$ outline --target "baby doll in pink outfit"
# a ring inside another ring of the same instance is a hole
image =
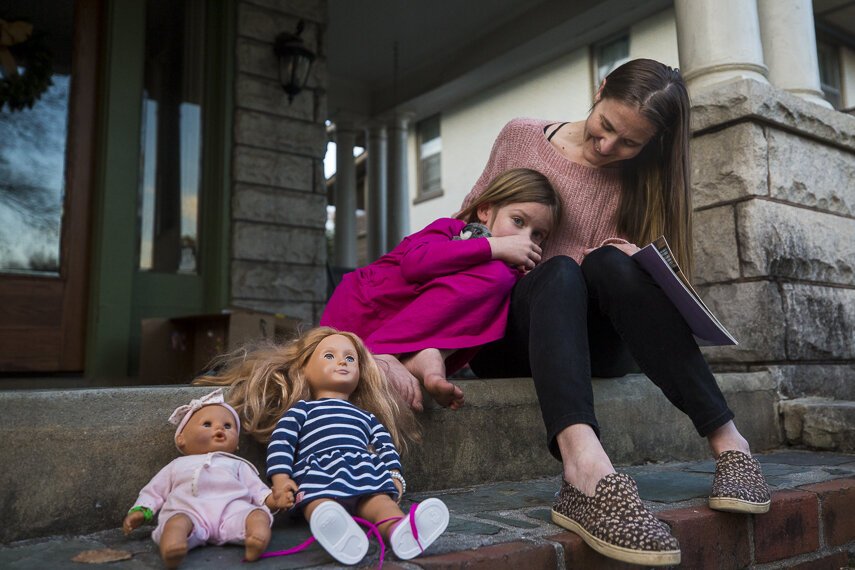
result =
[[[123,529],[126,535],[160,511],[152,539],[159,545],[162,558],[167,568],[177,568],[190,549],[207,543],[219,545],[230,543],[245,544],[245,560],[255,561],[266,548],[271,538],[272,504],[271,490],[260,480],[257,469],[250,463],[232,453],[237,450],[240,430],[240,421],[237,412],[224,401],[221,388],[176,410],[168,420],[178,426],[174,438],[176,446],[184,456],[174,460],[165,467],[145,486],[124,520]]]

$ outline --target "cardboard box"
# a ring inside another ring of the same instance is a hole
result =
[[[279,315],[241,310],[233,310],[219,314],[197,315],[166,319],[162,318],[144,319],[142,323],[142,334],[139,377],[142,385],[159,384],[187,383],[200,374],[207,371],[212,359],[237,349],[250,342],[268,339],[280,342],[289,340],[298,334],[299,320]]]

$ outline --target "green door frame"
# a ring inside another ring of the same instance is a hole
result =
[[[234,71],[235,4],[233,0],[207,4],[212,7],[206,19],[206,86],[204,114],[202,185],[204,192],[200,207],[200,274],[196,276],[154,274],[137,271],[137,208],[140,174],[140,155],[145,29],[145,3],[138,0],[107,0],[105,62],[102,79],[98,164],[92,222],[92,261],[85,375],[90,379],[109,378],[113,380],[136,374],[141,318],[218,311],[227,306],[229,295],[230,166]]]

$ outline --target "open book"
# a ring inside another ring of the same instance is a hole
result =
[[[632,256],[654,279],[681,314],[691,329],[699,345],[704,346],[737,345],[738,343],[703,302],[679,266],[664,236],[660,237],[637,252]]]

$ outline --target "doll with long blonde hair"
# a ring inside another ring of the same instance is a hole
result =
[[[368,550],[368,540],[355,521],[353,515],[372,523],[387,540],[398,557],[405,560],[418,555],[441,535],[448,523],[448,510],[440,500],[432,498],[412,507],[408,521],[398,505],[406,487],[398,449],[419,438],[412,410],[398,400],[384,380],[374,360],[358,336],[327,327],[310,330],[285,346],[269,346],[232,355],[221,374],[199,378],[196,383],[230,385],[229,402],[242,417],[244,428],[258,440],[267,443],[267,475],[272,481],[274,507],[302,509],[316,540],[340,563],[357,564]]]

